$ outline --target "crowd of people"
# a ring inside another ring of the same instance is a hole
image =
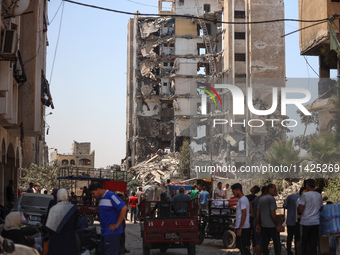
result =
[[[229,199],[229,206],[235,206],[236,211],[235,224],[236,242],[241,254],[250,254],[251,242],[254,255],[269,254],[268,246],[271,239],[273,242],[275,255],[281,254],[280,232],[283,227],[276,214],[277,206],[275,198],[277,194],[276,184],[269,184],[261,188],[257,186],[252,187],[249,195],[245,195],[241,183],[236,183],[231,186],[231,193],[228,184],[222,190],[222,182],[218,183],[213,193],[209,193],[207,186],[197,185],[192,185],[191,190],[186,193],[184,187],[180,187],[177,194],[168,181],[163,192],[160,194],[159,201],[152,210],[157,212],[160,217],[170,217],[173,212],[178,216],[185,216],[188,210],[179,203],[197,199],[200,210],[207,210],[209,199]],[[54,198],[48,206],[47,217],[40,228],[32,227],[21,228],[23,218],[20,212],[11,212],[6,216],[4,228],[1,234],[4,238],[10,239],[17,243],[36,248],[42,254],[80,254],[80,247],[75,233],[76,229],[87,227],[79,218],[76,205],[79,201],[73,191],[70,196],[66,189],[53,189],[52,193]],[[141,187],[131,193],[130,198],[125,192],[120,194],[107,190],[98,182],[94,182],[88,187],[83,187],[82,199],[84,204],[96,199],[99,210],[101,233],[100,249],[103,254],[123,254],[129,252],[125,246],[125,229],[128,211],[130,211],[130,223],[136,223],[140,219],[142,203],[145,196]],[[324,203],[320,191],[316,189],[314,179],[307,179],[299,193],[289,195],[283,205],[287,212],[287,217],[285,222],[287,226],[287,255],[292,255],[292,242],[294,238],[295,255],[317,254],[320,219],[320,212]],[[35,243],[33,236],[39,231],[44,233],[43,243],[42,247]],[[37,185],[30,183],[26,193],[40,192]],[[12,182],[7,187],[6,192],[13,195]],[[7,195],[7,201],[12,201],[11,196]],[[261,195],[256,195],[261,189]],[[171,201],[172,205],[165,203]]]
[[[281,254],[280,232],[282,228],[282,224],[277,217],[276,213],[277,207],[276,201],[274,197],[277,195],[277,189],[275,184],[270,184],[262,187],[262,194],[257,197],[255,195],[260,189],[256,186],[252,188],[252,192],[251,196],[244,196],[241,183],[236,183],[231,186],[233,195],[238,198],[236,209],[236,216],[235,227],[237,238],[237,246],[240,250],[242,254],[250,254],[250,245],[252,239],[253,249],[253,254],[269,254],[268,245],[271,239],[273,242],[275,255]],[[295,254],[299,255],[312,254],[317,254],[317,248],[319,232],[320,218],[320,214],[323,204],[323,199],[320,193],[315,190],[315,181],[308,178],[298,194],[291,194],[285,201],[283,207],[288,210],[286,222],[288,232],[287,243],[287,251],[288,255],[292,255],[292,241],[294,236],[295,248]]]

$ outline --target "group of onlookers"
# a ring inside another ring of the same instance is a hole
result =
[[[282,222],[280,222],[276,214],[277,206],[275,198],[277,191],[275,184],[270,184],[262,187],[262,194],[256,197],[255,194],[259,191],[259,187],[255,186],[251,189],[252,195],[244,196],[241,183],[236,183],[231,186],[233,195],[237,198],[235,227],[237,238],[237,246],[240,250],[242,254],[250,254],[250,242],[252,239],[253,247],[253,254],[259,255],[262,253],[265,255],[269,254],[268,245],[271,239],[273,241],[275,255],[281,254],[280,232],[282,228]],[[291,244],[294,236],[295,246],[295,254],[299,255],[312,254],[317,254],[317,247],[319,232],[320,218],[320,214],[323,204],[323,200],[321,194],[315,191],[315,181],[312,179],[307,179],[303,188],[301,188],[300,193],[290,195],[285,201],[283,206],[288,210],[286,222],[288,232],[287,243],[287,249],[288,255],[292,255]]]

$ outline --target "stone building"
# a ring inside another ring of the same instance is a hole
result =
[[[61,165],[72,166],[91,168],[94,168],[95,158],[95,152],[93,149],[91,152],[91,143],[89,142],[78,142],[74,141],[72,145],[72,153],[70,154],[66,154],[58,153],[58,150],[56,149],[50,154],[51,162],[55,162],[56,161],[60,163]]]
[[[319,118],[319,129],[320,133],[329,133],[335,124],[334,117],[339,108],[334,104],[330,97],[334,92],[330,91],[337,81],[330,80],[330,71],[333,69],[339,69],[339,62],[337,53],[335,50],[331,50],[331,30],[328,22],[324,21],[325,22],[305,23],[300,23],[300,28],[304,30],[300,30],[300,49],[301,55],[310,56],[319,56],[319,78],[320,78],[318,86],[319,97],[322,96],[317,102],[309,106],[311,111],[318,112]],[[306,20],[321,20],[329,18],[336,14],[340,15],[340,2],[335,0],[328,0],[324,1],[318,0],[299,0],[299,19]],[[334,32],[335,37],[339,38],[339,19],[337,18],[330,21]],[[340,49],[337,50],[340,54]]]
[[[225,119],[250,118],[248,113],[243,116],[234,117],[230,94],[221,90],[221,104],[224,108],[208,100],[207,105],[208,115],[204,115],[200,88],[202,84],[214,85],[224,83],[232,84],[244,89],[248,87],[261,86],[268,89],[266,93],[270,96],[271,88],[285,86],[285,43],[281,37],[284,33],[284,23],[247,24],[244,22],[276,19],[284,17],[283,1],[272,0],[266,1],[235,0],[231,1],[209,0],[204,1],[192,0],[159,0],[159,13],[162,17],[142,17],[136,13],[135,17],[128,22],[127,111],[127,166],[132,166],[146,159],[147,155],[154,153],[159,149],[174,151],[178,151],[184,140],[188,139],[202,149],[204,156],[209,158],[225,149],[223,158],[235,161],[245,162],[246,153],[249,149],[249,137],[254,135],[256,141],[261,142],[266,132],[243,128],[222,128],[220,134],[212,133],[211,115],[215,115]],[[215,139],[221,141],[214,149],[210,142]],[[238,148],[240,143],[246,144],[244,151]],[[198,137],[205,137],[205,140]]]
[[[0,61],[0,177],[0,204],[6,204],[6,198],[5,191],[10,179],[13,179],[16,193],[19,166],[28,167],[31,162],[39,165],[43,164],[43,158],[45,142],[44,141],[44,116],[45,108],[53,105],[48,83],[45,76],[46,70],[46,46],[48,45],[46,34],[48,24],[47,11],[47,0],[27,1],[18,1],[14,4],[10,1],[2,1],[1,7],[1,38]]]

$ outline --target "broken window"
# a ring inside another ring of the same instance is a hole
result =
[[[170,67],[173,67],[174,65],[174,63],[172,61],[170,64]]]
[[[197,43],[198,55],[202,55],[206,54],[206,48],[204,43]]]
[[[172,2],[164,2],[160,3],[162,4],[162,11],[171,11],[172,9]]]
[[[204,13],[209,13],[210,11],[210,4],[204,4]]]
[[[235,61],[246,61],[246,54],[244,53],[235,53]]]
[[[241,18],[239,19],[243,18],[241,19],[245,18],[245,11],[235,11],[234,14],[234,18]]]
[[[181,6],[185,5],[184,4],[184,0],[179,0],[179,1],[178,5]]]
[[[163,66],[168,66],[168,64],[169,63],[165,62],[164,61]]]
[[[165,82],[164,81],[163,86],[168,86],[168,84],[169,83]]]
[[[161,121],[164,122],[165,122],[173,120],[174,116],[173,100],[162,100],[161,103]]]
[[[197,75],[208,75],[210,74],[209,69],[209,63],[198,63],[197,66]]]
[[[245,32],[235,32],[235,36],[234,34],[235,38],[236,39],[245,39]]]

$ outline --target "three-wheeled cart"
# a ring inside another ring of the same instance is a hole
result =
[[[195,245],[199,242],[198,221],[198,207],[197,200],[190,200],[192,201],[179,202],[144,201],[141,208],[143,220],[141,223],[141,234],[143,241],[143,255],[149,255],[151,249],[160,249],[161,252],[165,252],[167,249],[174,248],[186,248],[188,252],[188,255],[194,255],[196,252]],[[176,208],[180,207],[185,209],[185,212],[180,214],[176,213]],[[181,203],[180,205],[176,203]]]
[[[202,244],[205,238],[218,239],[222,239],[224,248],[231,249],[236,247],[236,235],[234,231],[236,210],[234,208],[227,206],[230,202],[224,198],[220,200],[210,200],[208,206],[208,211],[200,210],[199,219],[199,243],[197,244]]]
[[[58,179],[59,181],[59,189],[61,186],[61,181],[65,179],[68,183],[68,185],[72,190],[76,191],[77,187],[87,184],[87,187],[94,181],[102,182],[103,188],[112,191],[126,192],[127,186],[127,181],[126,183],[127,176],[127,172],[113,172],[108,173],[104,170],[96,170],[87,168],[73,167],[64,167],[60,170]],[[92,197],[85,199],[81,196],[77,196],[75,201],[71,199],[71,203],[75,204],[78,208],[78,215],[86,217],[89,225],[92,225],[95,220],[99,220],[99,216],[98,203]],[[79,185],[80,182],[83,185]]]

